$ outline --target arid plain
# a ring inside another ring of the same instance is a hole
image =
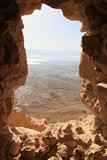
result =
[[[40,62],[40,64],[29,64],[28,71],[28,77],[25,85],[16,90],[15,95],[15,106],[19,107],[24,109],[25,113],[38,119],[42,119],[46,118],[50,123],[54,122],[63,121],[67,121],[69,120],[78,118],[78,116],[87,116],[89,113],[80,100],[79,95],[81,88],[82,83],[82,79],[79,78],[78,71],[78,62],[72,62],[68,61],[68,62],[64,61],[48,62],[42,61],[44,62]]]

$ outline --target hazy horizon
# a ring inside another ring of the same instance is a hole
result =
[[[67,51],[69,50],[64,51],[60,51],[46,50],[41,49],[39,50],[26,50],[27,54],[27,58],[28,64],[40,64],[42,62],[51,62],[49,63],[56,62],[60,62],[58,61],[62,62],[60,61],[65,62],[63,61],[69,62],[73,61],[75,62],[79,62],[80,58],[80,51],[69,51],[71,50]]]

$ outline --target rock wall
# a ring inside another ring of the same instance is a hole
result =
[[[81,31],[86,33],[82,38],[82,45],[83,51],[81,55],[80,68],[79,66],[80,71],[80,75],[84,80],[83,85],[83,89],[80,96],[83,102],[92,112],[96,117],[100,119],[106,128],[107,122],[107,62],[107,0],[63,0],[27,0],[29,1],[23,0],[1,0],[0,3],[0,63],[0,130],[6,127],[9,116],[12,110],[14,95],[13,90],[21,85],[23,85],[26,79],[27,73],[27,69],[26,56],[24,46],[24,41],[22,32],[23,26],[22,21],[20,16],[30,14],[36,9],[40,9],[43,2],[44,3],[52,7],[57,9],[61,9],[65,17],[71,20],[77,20],[82,22],[82,26]]]
[[[14,0],[5,0],[7,1],[1,0],[0,3],[0,131],[6,127],[7,125],[8,116],[9,116],[12,110],[13,106],[14,94],[13,90],[21,85],[23,85],[26,79],[27,73],[27,67],[25,51],[23,43],[24,41],[22,32],[23,26],[20,13],[19,8],[17,4]]]
[[[84,80],[83,89],[81,93],[81,99],[92,112],[93,113],[106,125],[107,123],[107,1],[96,1],[96,3],[90,5],[85,7],[84,10],[84,14],[82,18],[83,26],[81,30],[86,31],[85,35],[82,38],[82,45],[83,51],[81,56],[80,69],[80,76],[85,79]]]

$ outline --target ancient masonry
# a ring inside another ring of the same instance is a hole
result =
[[[83,102],[95,116],[98,122],[100,121],[99,127],[101,132],[105,139],[107,139],[107,0],[0,0],[0,137],[4,136],[3,135],[3,131],[7,129],[9,117],[13,109],[14,103],[13,105],[14,95],[14,89],[24,84],[27,76],[27,69],[26,56],[24,46],[24,40],[22,32],[23,26],[22,19],[21,21],[21,16],[30,14],[36,9],[41,9],[42,3],[44,3],[52,7],[52,8],[61,9],[65,17],[71,20],[81,21],[82,24],[81,31],[85,33],[81,41],[81,45],[83,49],[81,55],[79,70],[80,75],[83,79],[83,88],[80,94],[81,99]],[[2,152],[0,149],[0,155]],[[1,143],[1,137],[0,140]]]

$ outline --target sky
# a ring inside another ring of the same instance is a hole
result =
[[[28,49],[34,49],[53,50],[62,50],[60,51],[69,50],[81,50],[80,43],[82,35],[82,33],[80,33],[81,24],[80,22],[72,21],[69,20],[64,17],[62,11],[60,10],[51,8],[45,5],[43,5],[40,11],[38,10],[34,11],[34,13],[30,15],[24,16],[22,17],[24,25],[23,33],[24,33],[25,44],[25,48]]]

